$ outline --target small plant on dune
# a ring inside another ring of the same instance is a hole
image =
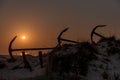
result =
[[[107,41],[111,42],[116,41],[116,40],[115,36],[111,36],[113,37],[105,38],[101,38],[98,42],[98,43]]]

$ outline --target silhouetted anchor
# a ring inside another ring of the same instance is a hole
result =
[[[58,46],[61,46],[62,41],[64,41],[74,43],[79,43],[79,42],[67,39],[62,38],[61,36],[62,36],[64,32],[65,32],[70,28],[64,28],[66,29],[62,30],[57,39],[58,41]]]
[[[34,50],[47,50],[54,49],[56,47],[48,48],[26,48],[14,49],[12,47],[13,43],[17,37],[16,35],[11,41],[9,45],[8,52],[9,50],[9,54],[11,58],[12,59],[9,59],[10,62],[14,62],[16,60],[13,55],[12,52],[17,51],[21,51]]]
[[[96,29],[100,27],[104,27],[108,25],[98,25],[94,27],[91,33],[91,40],[93,44],[96,44],[93,39],[93,36],[94,34],[104,39],[106,39],[106,37],[102,36],[102,35],[95,32]]]

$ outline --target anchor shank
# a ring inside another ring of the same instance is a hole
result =
[[[60,40],[68,42],[76,43],[80,43],[79,42],[66,39],[61,38]]]
[[[101,35],[95,32],[93,33],[102,38],[106,38]]]
[[[50,50],[56,48],[54,47],[52,48],[25,48],[21,49],[23,48],[19,49],[12,49],[12,51],[21,51],[34,50]]]

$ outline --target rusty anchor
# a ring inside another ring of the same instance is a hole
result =
[[[67,31],[69,28],[64,28],[66,29],[62,30],[57,39],[58,41],[58,46],[61,46],[62,41],[74,43],[79,43],[79,42],[67,39],[62,38],[63,33]]]
[[[102,36],[103,35],[96,33],[98,32],[95,32],[97,28],[102,27],[108,26],[106,25],[98,25],[94,27],[91,33],[91,40],[93,44],[96,44],[93,39],[93,35],[96,35],[102,38],[106,39],[106,37]]]
[[[13,55],[12,52],[17,51],[22,51],[35,50],[47,50],[54,49],[56,47],[48,48],[26,48],[14,49],[12,47],[13,43],[17,37],[16,35],[11,41],[8,48],[9,54],[11,58],[9,60],[10,62],[14,62],[16,60]]]

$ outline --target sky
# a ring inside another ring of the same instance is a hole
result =
[[[120,37],[120,31],[119,33],[120,27],[120,1],[118,0],[0,0],[0,54],[7,53],[8,53],[8,47],[9,43],[13,37],[17,35],[18,36],[16,40],[13,45],[13,48],[21,48],[40,47],[52,47],[56,46],[57,42],[57,37],[58,35],[64,28],[69,27],[69,29],[63,36],[64,38],[73,40],[78,41],[90,41],[90,33],[93,28],[97,25],[102,24],[108,25],[105,29],[102,28],[98,30],[97,31],[107,37],[114,35],[119,39]],[[22,34],[26,36],[26,40],[22,40],[21,38]]]

